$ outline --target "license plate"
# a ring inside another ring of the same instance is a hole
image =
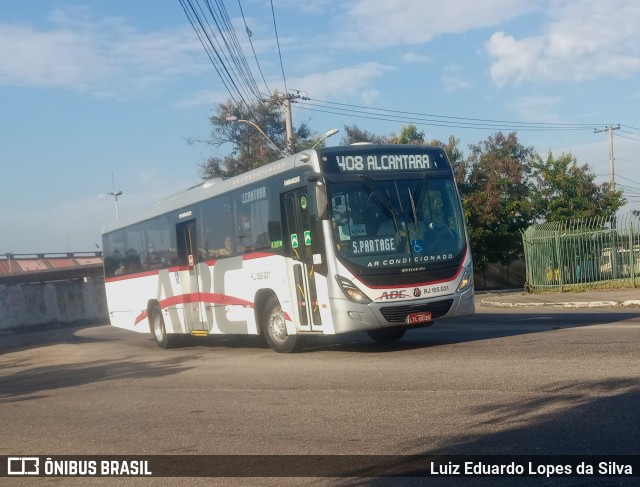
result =
[[[406,323],[409,324],[419,324],[433,321],[432,320],[432,316],[431,312],[415,312],[417,313],[412,313],[407,316]]]

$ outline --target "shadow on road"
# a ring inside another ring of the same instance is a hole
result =
[[[638,313],[583,313],[569,312],[535,313],[511,312],[507,314],[497,313],[484,313],[458,319],[436,321],[433,326],[408,331],[402,339],[395,343],[387,344],[379,344],[374,342],[363,332],[331,337],[311,337],[302,352],[317,352],[326,351],[355,353],[381,353],[433,347],[476,341],[547,332],[561,329],[581,327],[620,322],[638,318]]]
[[[543,476],[501,478],[497,477],[461,478],[427,477],[429,461],[442,461],[453,460],[455,464],[472,458],[464,456],[489,456],[486,460],[491,462],[491,455],[499,465],[501,455],[549,456],[549,461],[562,465],[562,455],[577,455],[584,461],[594,464],[596,473],[600,459],[589,458],[590,455],[608,455],[637,456],[640,451],[640,379],[619,379],[613,380],[577,382],[571,385],[540,391],[539,396],[524,402],[520,400],[491,410],[470,405],[466,408],[470,417],[475,417],[480,422],[495,426],[495,432],[484,434],[472,433],[447,438],[436,447],[426,437],[424,441],[398,446],[406,451],[419,452],[421,458],[394,456],[375,458],[362,457],[368,465],[363,467],[343,465],[340,471],[345,477],[336,481],[334,485],[344,486],[431,485],[520,485],[605,486],[638,485],[638,477],[578,477],[556,476],[548,479]],[[527,466],[527,457],[521,457],[520,462]],[[559,411],[555,406],[564,405]],[[389,477],[391,472],[397,478]]]
[[[37,399],[46,391],[118,379],[139,379],[159,377],[178,373],[192,368],[183,364],[191,357],[177,356],[169,358],[164,357],[152,362],[143,362],[131,360],[126,360],[118,362],[102,360],[79,364],[75,363],[69,364],[37,367],[26,370],[18,370],[0,377],[0,403],[12,402]],[[3,370],[16,369],[23,365],[24,361],[17,360],[4,363]]]
[[[109,338],[91,337],[84,337],[77,334],[79,330],[93,328],[106,325],[104,322],[75,322],[73,323],[54,323],[46,325],[14,329],[8,331],[4,330],[0,336],[0,355],[11,352],[26,350],[43,346],[64,343],[72,344],[105,341],[111,340]]]

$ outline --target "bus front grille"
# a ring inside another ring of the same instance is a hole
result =
[[[431,312],[432,316],[434,319],[445,315],[450,309],[454,299],[445,300],[418,305],[395,306],[383,307],[380,310],[385,319],[389,322],[394,322],[401,323],[405,322],[409,314],[419,312]]]

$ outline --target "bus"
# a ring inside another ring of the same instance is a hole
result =
[[[450,162],[441,148],[428,146],[356,144],[303,151],[234,177],[211,179],[159,202],[153,209],[130,221],[120,220],[102,229],[106,295],[111,325],[150,335],[160,348],[176,347],[186,335],[263,335],[271,349],[286,353],[301,350],[307,337],[363,331],[378,343],[397,342],[409,329],[430,326],[435,320],[474,314],[472,258],[460,199]]]

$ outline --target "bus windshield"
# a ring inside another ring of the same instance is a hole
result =
[[[329,183],[333,237],[340,260],[359,274],[366,269],[401,268],[409,270],[425,270],[443,265],[451,265],[466,248],[466,237],[455,183],[451,177],[425,177],[422,173],[420,177],[406,175],[392,179],[373,179],[364,174],[346,181]]]

